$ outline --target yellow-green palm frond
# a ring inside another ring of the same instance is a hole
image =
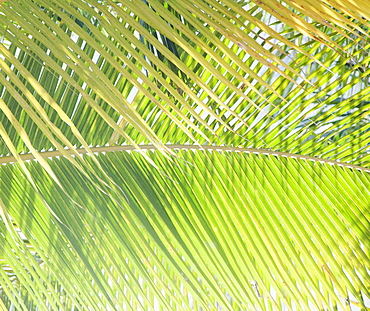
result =
[[[146,154],[160,167],[160,171],[135,152],[115,152],[97,156],[99,162],[112,179],[123,188],[124,194],[108,190],[108,195],[96,191],[95,185],[82,174],[77,172],[69,161],[63,158],[47,160],[70,197],[59,187],[37,162],[29,162],[27,166],[46,201],[60,217],[62,224],[49,213],[46,205],[33,191],[19,166],[5,166],[1,172],[1,188],[4,195],[2,206],[7,216],[3,218],[2,255],[6,263],[18,276],[13,281],[2,271],[3,290],[19,309],[28,309],[38,301],[46,304],[46,308],[68,310],[75,306],[83,308],[118,310],[155,309],[158,304],[165,310],[180,309],[247,309],[286,308],[315,309],[346,306],[347,298],[363,306],[364,295],[368,295],[368,270],[369,242],[367,238],[370,221],[368,214],[370,203],[368,192],[370,184],[369,174],[347,168],[277,156],[229,152],[180,150],[178,154],[185,162],[174,163],[157,151]],[[24,301],[23,291],[33,298]],[[94,165],[90,157],[85,159]]]
[[[358,0],[244,0],[137,0],[127,1],[99,0],[12,0],[0,2],[0,263],[0,308],[20,310],[349,310],[353,308],[369,309],[370,152],[369,45],[370,3]]]

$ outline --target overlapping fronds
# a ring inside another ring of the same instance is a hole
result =
[[[3,58],[1,62],[2,107],[7,106],[11,112],[1,114],[1,121],[10,133],[18,152],[31,152],[13,119],[19,120],[36,150],[44,150],[94,145],[151,143],[162,149],[164,143],[197,144],[211,144],[262,148],[324,157],[365,166],[369,164],[369,116],[369,54],[368,17],[365,4],[343,6],[337,2],[297,1],[264,1],[236,3],[232,0],[222,3],[215,1],[128,1],[121,3],[114,1],[10,1],[3,5],[0,20],[3,29],[1,51]],[[7,154],[10,149],[4,145],[0,153]]]
[[[0,184],[0,308],[23,310],[341,310],[353,307],[369,308],[369,282],[370,136],[369,37],[370,3],[358,0],[222,0],[87,0],[13,0],[0,2]]]

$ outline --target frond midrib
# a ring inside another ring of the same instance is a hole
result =
[[[250,153],[262,155],[270,155],[280,157],[294,158],[299,159],[322,163],[326,163],[331,165],[335,165],[366,172],[370,172],[370,168],[354,165],[347,163],[322,158],[284,152],[280,152],[267,149],[245,148],[210,145],[195,145],[173,144],[167,144],[165,148],[172,150],[210,150],[215,151],[238,152]],[[120,145],[116,146],[107,146],[91,147],[90,150],[94,153],[99,153],[123,151],[137,151],[137,147],[130,145]],[[51,158],[63,156],[63,155],[58,149],[53,151],[47,151],[39,152],[39,155],[45,158]],[[10,155],[0,157],[0,164],[3,165],[9,164],[17,162],[16,158]],[[19,154],[20,158],[24,161],[35,160],[35,156],[31,153]],[[156,150],[157,148],[153,145],[140,145],[140,150]],[[81,155],[89,153],[85,148],[78,148],[74,150]],[[72,156],[76,153],[71,153]]]

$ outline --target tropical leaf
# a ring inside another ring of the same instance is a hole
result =
[[[260,0],[256,1],[178,0],[89,1],[13,0],[0,2],[0,164],[0,309],[19,310],[349,310],[356,307],[369,310],[370,151],[369,120],[369,3],[356,0]]]
[[[101,165],[124,191],[124,195],[113,192],[106,195],[95,191],[95,186],[64,158],[47,160],[70,196],[89,210],[83,210],[69,199],[37,162],[27,163],[28,167],[46,201],[60,217],[63,225],[56,220],[37,196],[32,196],[33,191],[19,165],[5,166],[2,170],[3,209],[8,214],[5,223],[2,252],[6,263],[14,271],[24,270],[17,280],[21,289],[8,287],[8,297],[16,297],[17,291],[26,292],[35,300],[24,301],[22,296],[14,300],[21,308],[28,308],[37,303],[55,304],[53,309],[70,309],[73,305],[96,309],[145,308],[154,309],[157,302],[164,309],[188,309],[198,306],[204,309],[224,308],[229,309],[263,309],[270,305],[276,308],[280,306],[322,309],[344,305],[351,291],[355,303],[364,304],[362,294],[369,295],[368,271],[369,241],[366,237],[370,222],[368,215],[370,203],[368,192],[370,181],[368,173],[344,167],[271,155],[189,150],[178,153],[185,162],[174,163],[156,151],[147,154],[163,172],[147,163],[145,158],[134,153],[116,152],[97,156]],[[11,221],[22,229],[23,239],[12,225]],[[26,243],[33,245],[31,250]]]

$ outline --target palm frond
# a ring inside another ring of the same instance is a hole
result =
[[[0,2],[0,263],[0,309],[43,310],[349,310],[354,306],[369,310],[370,151],[369,86],[369,37],[370,6],[365,0],[260,0],[256,1],[178,0],[89,1],[15,0]]]
[[[364,306],[364,298],[368,294],[369,241],[367,237],[370,221],[368,216],[370,179],[368,173],[326,164],[277,156],[215,151],[177,151],[183,161],[175,163],[160,153],[148,151],[147,155],[156,163],[160,170],[149,164],[144,157],[136,153],[118,152],[97,155],[99,162],[113,180],[124,188],[124,195],[111,191],[106,195],[95,191],[95,186],[65,158],[47,160],[64,187],[76,202],[71,201],[37,162],[29,162],[27,166],[33,176],[37,177],[37,185],[45,200],[59,216],[64,225],[58,222],[39,197],[35,196],[19,165],[6,166],[1,169],[3,200],[3,221],[2,252],[7,266],[17,272],[17,279],[7,284],[8,297],[15,297],[14,301],[28,309],[32,306],[48,309],[70,309],[72,305],[95,309],[154,309],[157,302],[165,309],[193,309],[198,306],[204,309],[264,309],[270,304],[275,310],[281,306],[319,309],[347,305],[349,300]],[[12,222],[22,229],[22,239]],[[23,300],[24,295],[30,297],[28,302]],[[87,161],[94,165],[89,157],[85,156]]]
[[[324,151],[340,147],[335,159],[367,166],[368,156],[368,67],[366,19],[355,20],[347,19],[347,11],[342,12],[321,4],[312,5],[310,16],[304,6],[300,13],[295,2],[291,8],[274,2],[256,5],[247,2],[243,8],[232,1],[226,4],[201,2],[196,5],[189,1],[175,2],[143,2],[127,3],[125,8],[114,2],[78,3],[40,1],[21,3],[18,11],[17,2],[3,6],[4,13],[1,17],[4,33],[2,52],[6,58],[1,64],[4,97],[17,118],[25,118],[26,133],[32,133],[36,150],[58,149],[55,143],[39,125],[46,122],[31,116],[31,112],[47,115],[53,124],[48,130],[62,141],[61,132],[70,143],[61,142],[65,147],[94,145],[152,143],[163,148],[163,143],[223,144],[231,146],[256,147],[333,158]],[[331,139],[336,132],[345,130],[351,124],[345,115],[365,123],[364,128],[340,143]],[[29,152],[29,148],[15,135],[19,152]],[[279,17],[287,16],[288,10],[295,17],[278,20],[273,9],[282,8]],[[5,115],[1,121],[14,131]],[[316,29],[310,37],[302,28],[309,30]],[[322,15],[322,20],[316,21],[318,9]],[[4,147],[3,154],[10,152]]]

